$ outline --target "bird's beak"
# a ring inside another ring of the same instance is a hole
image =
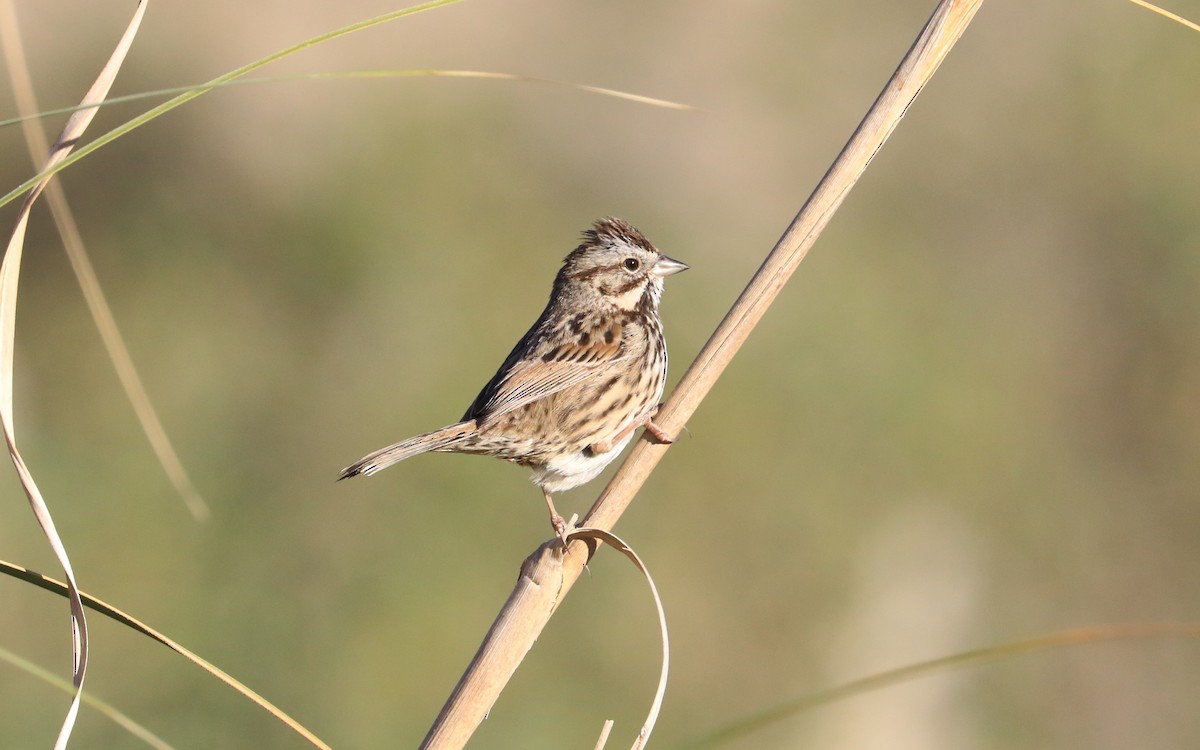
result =
[[[653,275],[661,278],[689,269],[688,265],[680,261],[676,260],[662,254],[653,267],[652,271]]]

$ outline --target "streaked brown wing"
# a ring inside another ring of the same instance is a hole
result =
[[[489,420],[587,380],[620,359],[622,326],[618,320],[607,320],[577,332],[571,331],[569,340],[560,338],[567,331],[559,330],[556,335],[540,336],[537,328],[530,331],[467,412],[467,418]]]

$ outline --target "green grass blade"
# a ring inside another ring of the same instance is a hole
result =
[[[278,51],[220,76],[180,94],[100,136],[95,140],[76,149],[71,155],[31,178],[0,198],[0,206],[5,205],[28,191],[45,179],[85,157],[91,153],[143,125],[223,84],[242,77],[273,62],[310,47],[378,25],[422,12],[461,2],[461,0],[434,0],[426,3],[412,6],[348,25],[308,39]]]
[[[262,708],[302,737],[312,745],[323,750],[330,750],[328,745],[301,724],[254,691],[219,668],[165,635],[117,608],[83,591],[78,591],[84,607],[108,617],[158,642],[197,665]],[[0,572],[61,596],[67,596],[66,584],[24,567],[0,560]]]
[[[879,673],[797,698],[717,730],[706,736],[685,744],[685,748],[703,748],[714,747],[744,736],[813,708],[946,670],[995,661],[1006,658],[1045,650],[1121,640],[1155,638],[1200,638],[1200,622],[1179,623],[1144,623],[1076,628],[917,663]]]
[[[82,702],[105,716],[134,736],[156,750],[175,750],[172,746],[145,727],[111,704],[89,693],[83,693]],[[74,690],[71,683],[58,677],[48,670],[0,646],[0,661],[6,661],[15,667],[69,694]]]

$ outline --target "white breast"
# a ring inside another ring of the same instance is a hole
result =
[[[609,451],[601,454],[594,454],[586,450],[554,457],[545,465],[534,469],[531,478],[534,483],[549,493],[554,493],[574,488],[594,478],[610,463],[617,457],[634,436],[634,430],[614,447]]]

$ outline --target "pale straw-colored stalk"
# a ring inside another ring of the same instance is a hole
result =
[[[877,152],[973,18],[983,0],[942,0],[856,131],[676,387],[655,420],[668,434],[678,434],[791,276]],[[480,724],[554,612],[580,574],[595,548],[581,541],[572,542],[564,555],[556,539],[540,547],[524,561],[516,586],[420,747],[440,750],[463,747]],[[670,446],[642,438],[581,523],[588,528],[611,529]]]

